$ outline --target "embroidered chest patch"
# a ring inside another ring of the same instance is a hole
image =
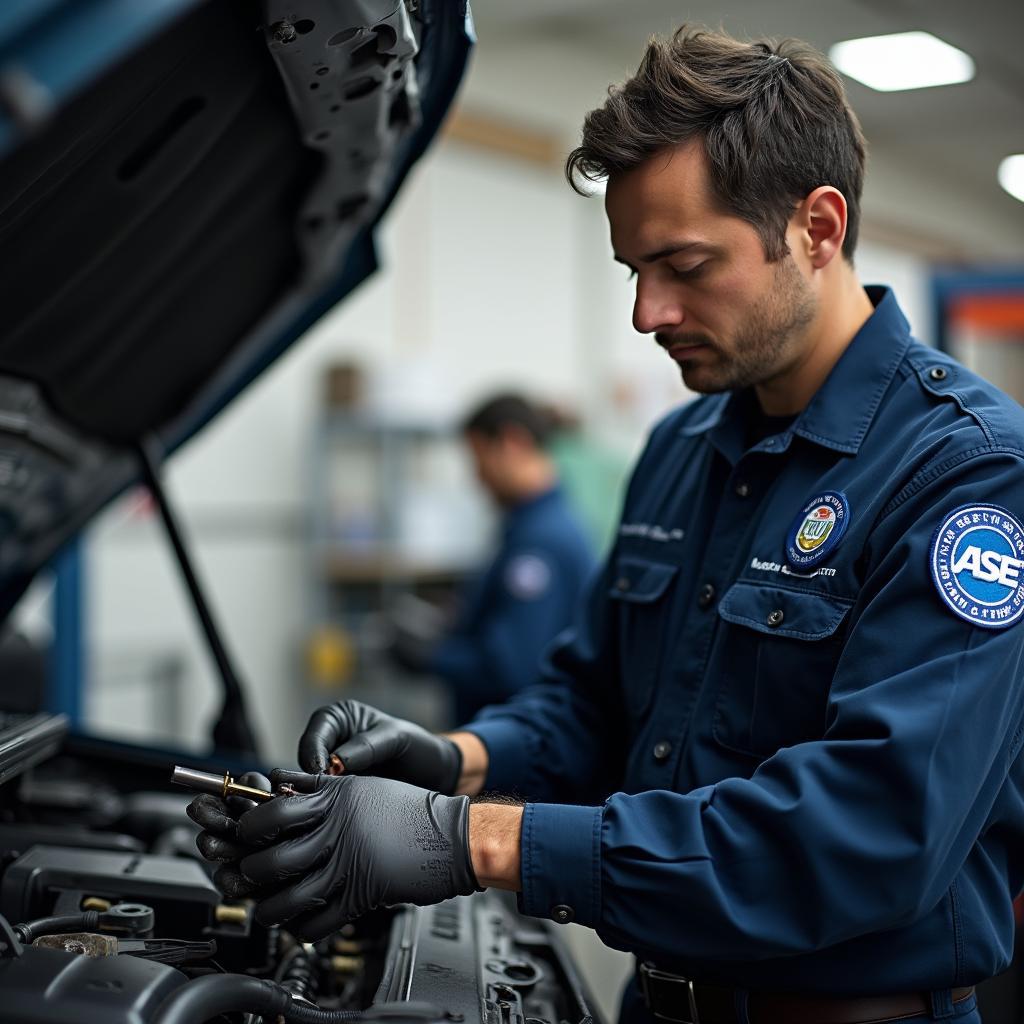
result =
[[[512,595],[518,599],[527,601],[536,599],[544,595],[551,581],[551,571],[545,561],[536,555],[524,554],[515,557],[508,562],[504,574],[505,584]]]
[[[787,536],[786,552],[788,564],[794,568],[809,568],[818,564],[838,546],[847,528],[850,517],[849,503],[843,493],[834,491],[823,491],[813,497],[802,509],[794,521]]]

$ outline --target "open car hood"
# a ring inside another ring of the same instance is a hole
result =
[[[441,123],[462,75],[473,37],[465,0],[37,0],[7,0],[0,8],[0,250],[4,255],[0,341],[0,617],[5,616],[40,567],[102,507],[142,476],[141,451],[157,463],[205,424],[312,324],[376,268],[373,229]]]

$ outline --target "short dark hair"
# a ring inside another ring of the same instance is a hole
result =
[[[517,393],[503,393],[490,398],[478,406],[463,420],[462,433],[476,433],[492,439],[497,438],[508,426],[516,426],[527,432],[538,447],[544,447],[551,438],[554,425],[550,416],[541,408]]]
[[[701,138],[714,194],[722,208],[749,222],[759,233],[768,260],[776,261],[788,253],[784,234],[795,207],[816,187],[830,184],[842,193],[849,208],[843,254],[851,263],[857,240],[866,148],[859,122],[849,105],[838,73],[820,52],[798,40],[742,42],[722,33],[682,26],[670,39],[652,38],[636,74],[621,85],[610,87],[604,106],[590,112],[585,119],[581,144],[567,157],[566,176],[576,192],[587,195],[578,177],[595,181],[635,167],[662,148]]]

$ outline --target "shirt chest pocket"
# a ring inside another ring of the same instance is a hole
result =
[[[716,673],[719,683],[712,728],[716,741],[730,749],[763,759],[788,746],[821,738],[825,732],[828,695],[843,643],[842,625],[853,600],[743,582],[734,584],[720,602],[718,612],[723,621],[717,644]]]
[[[632,716],[638,717],[644,714],[649,706],[660,666],[667,627],[667,610],[670,586],[678,573],[678,565],[656,561],[642,557],[621,555],[616,561],[615,572],[609,594],[617,622],[621,678],[626,706]]]

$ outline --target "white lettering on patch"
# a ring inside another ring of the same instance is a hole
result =
[[[788,566],[769,560],[760,560],[754,556],[749,567],[757,571],[775,573],[802,578],[813,578],[817,576],[832,577],[836,575],[837,570],[832,567],[822,567],[807,573],[801,573],[791,570]]]
[[[619,535],[625,537],[643,537],[658,542],[681,541],[685,535],[683,530],[678,528],[667,529],[657,524],[637,523],[622,523],[619,528]]]

